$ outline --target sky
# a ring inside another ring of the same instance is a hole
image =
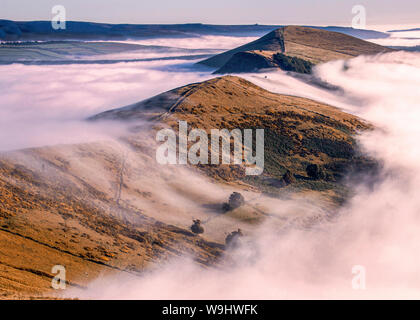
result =
[[[189,0],[155,0],[151,1],[139,0],[45,0],[0,0],[0,19],[6,19],[22,21],[35,20],[48,20],[52,19],[51,8],[56,5],[63,5],[66,9],[67,21],[84,21],[118,23],[199,23],[226,24],[286,24],[339,25],[350,26],[353,18],[352,9],[356,4],[365,6],[367,14],[367,26],[372,25],[404,25],[415,24],[420,21],[420,1],[414,0],[271,0],[213,0],[209,1]]]

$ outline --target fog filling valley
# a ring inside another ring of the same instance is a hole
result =
[[[305,82],[300,78],[281,71],[253,74],[239,75],[268,90],[280,93],[306,97],[338,107],[373,123],[377,129],[357,137],[363,151],[379,160],[383,164],[380,180],[373,185],[359,181],[349,202],[334,213],[336,218],[309,228],[286,228],[279,230],[273,228],[269,221],[246,233],[247,237],[244,246],[234,252],[235,266],[216,269],[199,267],[192,261],[193,257],[184,257],[167,263],[141,277],[120,275],[99,278],[88,285],[87,290],[73,289],[64,292],[65,296],[105,299],[271,299],[296,298],[420,298],[420,256],[420,199],[416,196],[420,185],[420,149],[417,144],[420,139],[420,53],[394,52],[372,57],[358,57],[348,61],[336,61],[317,66],[314,71],[314,77],[339,89],[331,90]],[[127,105],[180,86],[212,78],[211,72],[196,71],[183,60],[121,63],[105,65],[26,66],[15,64],[0,67],[0,150],[4,151],[45,145],[68,144],[104,140],[123,134],[126,128],[120,124],[91,125],[83,121],[86,117],[105,110]],[[284,200],[260,197],[260,201],[270,210],[307,211],[314,213],[324,213],[322,204],[307,206],[306,199]],[[180,168],[179,183],[193,177],[195,182],[190,184],[191,192],[221,196],[223,188]],[[352,289],[353,266],[363,266],[366,271],[366,290]],[[191,200],[174,195],[170,197],[176,206],[192,208]],[[171,185],[155,185],[158,194],[163,190],[170,195]],[[212,48],[224,47],[227,41],[224,37],[219,44],[212,38]],[[245,197],[257,197],[261,195],[249,193]]]
[[[86,142],[109,136],[113,129],[118,132],[122,128],[108,125],[104,127],[85,122],[84,119],[102,111],[130,104],[187,83],[205,80],[211,76],[190,72],[171,72],[165,71],[165,67],[173,62],[160,62],[152,62],[120,63],[105,65],[100,64],[84,65],[68,65],[58,66],[44,65],[26,66],[17,64],[1,66],[0,83],[1,108],[0,113],[0,150],[10,150],[54,144]]]

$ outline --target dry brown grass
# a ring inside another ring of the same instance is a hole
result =
[[[346,59],[361,55],[370,55],[393,51],[391,49],[350,36],[340,33],[306,27],[296,26],[286,26],[273,31],[261,38],[247,44],[212,57],[200,62],[202,64],[217,68],[223,67],[232,57],[235,53],[248,51],[252,51],[265,57],[271,58],[274,53],[282,53],[288,56],[300,58],[316,64],[322,62],[340,59]]]
[[[119,205],[115,200],[115,189],[119,182],[121,167],[121,150],[111,142],[41,148],[4,154],[0,157],[0,293],[3,298],[28,298],[46,295],[50,297],[55,293],[50,291],[51,267],[59,263],[67,267],[69,286],[83,286],[100,275],[122,272],[138,273],[167,259],[188,253],[194,256],[198,264],[205,266],[217,263],[223,249],[220,239],[224,239],[224,234],[240,227],[258,224],[268,215],[256,205],[248,204],[225,215],[218,215],[214,209],[203,209],[205,205],[215,207],[221,202],[168,175],[164,175],[153,166],[153,151],[143,146],[135,134],[123,140],[130,145],[132,161],[127,163],[126,176],[122,184],[123,196]],[[168,125],[177,128],[178,120],[187,120],[190,126],[207,130],[214,128],[263,128],[274,132],[273,137],[290,140],[292,146],[282,150],[269,149],[276,158],[264,175],[270,178],[282,177],[285,168],[296,174],[305,175],[305,162],[325,164],[335,161],[331,156],[307,146],[307,142],[315,138],[353,144],[352,134],[369,128],[368,124],[333,107],[307,99],[271,93],[241,78],[227,76],[176,89],[130,107],[110,111],[95,117],[122,120],[155,119],[155,126]],[[243,179],[243,171],[234,166],[201,166],[200,170],[212,177],[229,182],[236,189],[253,189]],[[191,212],[185,207],[171,206],[159,192],[164,183],[183,197],[195,199],[197,204]],[[192,217],[209,220],[204,237],[193,235],[188,229]],[[325,194],[334,194],[330,189]]]

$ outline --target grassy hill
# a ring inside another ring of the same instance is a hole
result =
[[[112,110],[92,117],[91,121],[117,121],[130,128],[130,134],[107,141],[85,144],[55,146],[0,153],[0,298],[26,298],[42,295],[53,296],[50,285],[52,277],[51,267],[58,264],[66,266],[69,288],[83,288],[93,279],[121,273],[139,277],[147,270],[153,270],[169,259],[187,255],[203,268],[226,265],[229,252],[223,244],[228,233],[239,228],[250,237],[258,225],[269,219],[272,226],[278,230],[291,225],[300,224],[307,227],[327,217],[325,212],[333,212],[346,198],[348,191],[341,181],[344,174],[352,170],[354,175],[373,168],[376,164],[359,153],[353,136],[360,131],[372,128],[360,119],[331,106],[307,99],[271,93],[241,78],[225,76],[175,89],[130,106]],[[191,128],[211,129],[260,128],[265,129],[265,170],[261,176],[252,177],[244,175],[243,167],[238,165],[162,166],[156,162],[155,143],[156,129],[169,126],[177,128],[178,120],[187,120]],[[241,207],[225,211],[223,205],[234,191],[244,195],[245,202]],[[205,232],[201,235],[195,235],[189,230],[193,219],[201,219]],[[315,164],[324,174],[316,176],[308,175],[307,167]],[[285,199],[300,197],[298,207],[284,206]],[[311,210],[322,206],[326,211]]]
[[[165,204],[165,196],[160,195],[164,182],[158,175],[144,174],[156,170],[146,166],[153,160],[143,151],[116,142],[108,141],[94,144],[58,146],[4,153],[0,154],[0,298],[25,298],[40,296],[53,296],[59,293],[51,289],[52,269],[54,265],[66,266],[68,288],[82,288],[95,279],[120,273],[140,276],[144,270],[150,270],[165,260],[183,255],[191,255],[200,266],[214,265],[223,252],[223,233],[216,244],[207,237],[198,237],[188,230],[195,208],[184,217],[172,206]],[[175,185],[169,190],[177,190]],[[165,212],[168,217],[162,219]]]
[[[185,120],[193,128],[204,129],[209,132],[213,128],[239,129],[260,128],[265,129],[265,170],[262,176],[252,178],[244,176],[244,173],[235,166],[225,166],[201,165],[200,168],[212,177],[230,181],[243,181],[264,189],[268,192],[278,193],[285,191],[275,186],[281,185],[283,176],[288,169],[296,178],[296,182],[286,188],[306,190],[337,190],[341,177],[348,171],[370,169],[374,164],[359,154],[354,136],[357,132],[370,129],[370,125],[355,116],[343,112],[336,108],[304,98],[282,95],[269,92],[239,77],[225,76],[207,81],[178,88],[130,106],[101,113],[92,119],[124,120],[151,119],[164,122],[176,129],[178,120]],[[318,164],[325,172],[325,178],[316,180],[307,177],[306,169],[309,164]]]
[[[236,72],[247,72],[254,67],[256,69],[260,69],[259,61],[265,60],[268,67],[282,67],[281,63],[278,63],[275,58],[276,54],[303,60],[311,64],[315,64],[338,59],[346,59],[361,55],[369,55],[392,51],[391,49],[340,33],[299,26],[286,26],[273,31],[259,39],[247,44],[220,54],[202,61],[198,63],[215,68],[221,68],[215,73]],[[241,60],[243,57],[243,53],[248,53],[247,69],[244,69]],[[251,53],[254,59],[250,58]],[[300,69],[294,70],[300,72]]]

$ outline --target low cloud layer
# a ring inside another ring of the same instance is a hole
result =
[[[155,298],[184,299],[223,299],[340,298],[420,298],[419,281],[420,259],[417,254],[420,244],[420,200],[416,195],[420,185],[420,151],[416,143],[420,138],[420,130],[418,125],[420,94],[416,89],[420,83],[420,55],[399,52],[375,57],[359,57],[347,62],[340,61],[328,63],[318,67],[315,72],[321,79],[342,88],[335,98],[336,104],[342,106],[376,125],[378,130],[362,135],[359,140],[365,151],[384,162],[383,179],[372,188],[361,185],[357,186],[355,195],[348,204],[337,212],[333,221],[321,224],[309,230],[296,228],[279,232],[265,225],[249,240],[253,246],[246,246],[238,254],[236,267],[228,270],[204,270],[185,260],[172,262],[160,270],[138,279],[129,279],[122,277],[99,279],[90,285],[90,289],[76,294],[84,298],[118,298],[122,299]],[[259,83],[275,91],[284,91],[282,81],[286,75],[281,72],[267,74],[267,79],[261,75]],[[366,290],[356,290],[352,285],[355,275],[351,272],[363,268],[366,272]],[[319,89],[311,89],[308,95],[333,102],[333,94]],[[308,85],[289,79],[294,93],[305,89]]]
[[[187,70],[180,70],[178,65],[186,62],[180,61],[155,61],[109,64],[42,66],[27,66],[19,64],[0,66],[0,151],[64,143],[74,143],[95,140],[119,132],[121,128],[114,128],[108,125],[104,127],[85,123],[84,118],[105,110],[124,106],[188,83],[201,81],[211,77],[208,73],[194,73]]]
[[[189,83],[202,81],[211,78],[210,72],[193,72],[191,66],[195,61],[172,60],[166,61],[131,62],[110,64],[56,65],[35,65],[29,66],[18,64],[0,66],[0,151],[11,150],[48,145],[75,143],[98,140],[121,133],[121,128],[109,125],[103,126],[93,125],[85,122],[84,118],[103,111],[131,104],[160,93]],[[216,36],[188,39],[159,39],[134,43],[197,49],[201,48],[212,49],[227,48],[248,42],[251,38]],[[99,59],[131,59],[165,57],[196,54],[196,52],[183,51],[174,53],[170,48],[166,53],[159,49],[155,51],[126,52],[119,54],[89,57],[92,62]]]
[[[147,40],[126,41],[132,43],[144,45],[150,45],[167,46],[180,48],[195,49],[232,49],[239,46],[246,44],[259,38],[257,37],[244,37],[222,36],[201,36],[203,37],[185,38],[172,38],[164,39],[160,38]]]
[[[407,47],[420,45],[420,31],[415,29],[418,29],[418,25],[407,25],[403,26],[399,25],[393,25],[395,26],[390,25],[390,26],[375,27],[376,30],[379,30],[387,33],[391,36],[387,38],[377,39],[373,39],[369,40],[369,41],[385,46],[405,46]],[[388,32],[389,30],[411,30],[411,31]]]

